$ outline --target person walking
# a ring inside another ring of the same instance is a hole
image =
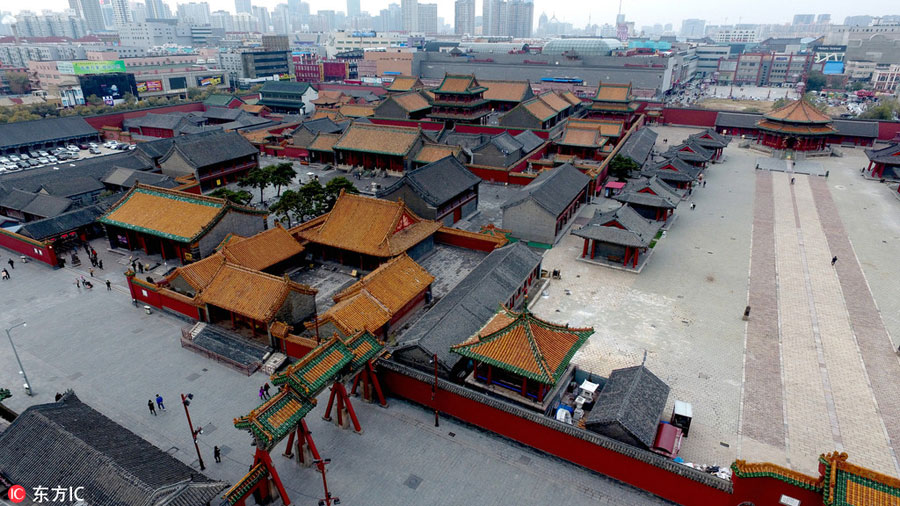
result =
[[[793,176],[790,181],[790,184],[793,185],[794,185],[795,181],[795,179]]]
[[[103,269],[103,263],[102,259],[99,259],[98,262],[98,266],[102,271]]]
[[[218,446],[214,446],[214,459],[216,463],[221,463],[221,454],[220,449]]]
[[[14,269],[14,260],[11,258],[10,258],[7,263],[9,264],[12,269]]]
[[[165,409],[162,396],[159,394],[157,394],[156,399],[156,403],[159,409],[163,411],[165,411]]]
[[[92,266],[90,269],[89,267],[89,273],[91,277],[94,277],[94,270]]]
[[[833,267],[836,263],[838,259],[837,256],[833,256],[832,261],[831,259],[831,264]]]
[[[107,279],[106,282],[107,291],[111,291],[111,284],[110,280]]]
[[[81,286],[79,278],[76,277],[75,279],[75,283],[76,287],[80,290]]]
[[[269,393],[270,389],[270,385],[266,382],[264,385],[264,389],[265,395],[267,399],[270,398],[270,394]]]
[[[2,269],[2,271],[0,271],[0,278],[4,279],[2,280],[6,280],[10,279],[10,277],[8,272],[6,269]]]
[[[696,206],[694,202],[691,202],[690,209],[693,210],[694,210]]]
[[[131,264],[132,268],[132,272],[137,272],[137,269],[136,262],[132,260]]]
[[[706,185],[706,181],[702,181],[702,187],[706,188],[705,187]]]
[[[265,394],[264,387],[261,386],[258,393],[261,402],[262,401],[265,399]]]
[[[156,410],[154,404],[152,400],[148,400],[148,406],[149,410],[152,415],[157,416]]]

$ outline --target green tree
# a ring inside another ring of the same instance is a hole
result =
[[[861,90],[865,88],[865,84],[862,82],[858,81],[853,83],[849,86],[850,91],[857,91]]]
[[[210,193],[211,196],[224,199],[240,205],[247,205],[252,199],[252,195],[249,191],[243,190],[233,190],[223,187],[224,188],[219,188]]]
[[[260,167],[256,167],[248,172],[246,176],[242,178],[238,181],[238,186],[244,187],[259,188],[260,194],[260,202],[263,202],[263,192],[265,188],[271,184],[270,176],[270,172]]]
[[[860,115],[861,118],[869,119],[892,120],[900,113],[900,102],[892,99],[881,99],[877,105],[868,108],[865,112]]]
[[[327,208],[326,194],[323,186],[316,180],[312,180],[299,188],[298,193],[300,200],[297,210],[297,216],[298,220],[303,221],[316,217],[326,212]]]
[[[629,176],[632,171],[640,170],[640,165],[632,159],[617,154],[610,162],[608,166],[609,170],[608,171],[609,177],[613,177],[620,181],[625,181]]]
[[[325,206],[324,212],[330,211],[336,201],[342,190],[346,193],[354,194],[358,194],[359,192],[351,181],[345,177],[341,176],[334,178],[327,182],[324,188]]]
[[[287,220],[287,226],[291,228],[293,221],[293,217],[300,215],[302,204],[302,199],[299,193],[293,190],[286,190],[280,196],[277,202],[270,207],[270,211],[283,221]]]
[[[103,100],[99,97],[93,94],[86,97],[86,103],[91,105],[94,106],[104,105],[104,104]]]
[[[778,98],[773,104],[772,109],[773,107],[773,110],[779,109],[789,104],[789,103],[793,101],[787,98],[783,97],[782,98]]]
[[[23,94],[28,93],[31,89],[27,74],[20,72],[5,71],[4,77],[10,88],[11,94]]]
[[[811,71],[808,76],[806,83],[806,91],[821,91],[826,85],[826,79],[825,75],[821,72],[815,71]]]
[[[276,187],[277,192],[277,196],[281,196],[281,190],[282,186],[287,186],[291,184],[297,173],[293,167],[292,163],[284,162],[264,168],[270,173],[270,183]]]

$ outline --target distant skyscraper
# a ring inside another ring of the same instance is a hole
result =
[[[437,4],[417,4],[418,20],[417,30],[429,34],[436,34],[438,31],[438,27]]]
[[[498,35],[500,30],[500,5],[503,0],[483,0],[482,25],[482,35]]]
[[[177,16],[180,21],[192,24],[209,24],[209,15],[210,17],[209,5],[205,2],[188,2],[190,3],[178,4],[177,7]]]
[[[127,4],[127,0],[112,0],[111,3],[113,10],[115,26],[123,26],[133,21],[132,16]]]
[[[531,38],[533,29],[533,4],[531,0],[510,0],[507,4],[507,21],[508,27],[505,34],[518,38]]]
[[[257,19],[259,27],[259,31],[263,33],[267,33],[269,31],[269,27],[271,23],[269,13],[266,7],[256,6],[252,6],[252,15]]]
[[[164,5],[162,0],[146,0],[146,4],[147,16],[148,19],[165,19],[167,16],[165,5]]]
[[[252,12],[251,0],[235,0],[235,13],[246,13],[251,14]]]
[[[817,24],[829,24],[831,21],[831,15],[829,14],[819,14],[816,19]]]
[[[460,35],[467,34],[474,35],[475,31],[475,0],[456,0],[455,4],[454,33]]]
[[[347,14],[350,18],[359,17],[361,12],[360,5],[360,0],[347,0]]]
[[[680,34],[681,36],[689,39],[696,38],[701,38],[704,36],[704,32],[706,21],[702,19],[684,19],[682,23]]]
[[[75,10],[78,16],[85,20],[88,29],[93,32],[101,31],[105,30],[105,26],[99,0],[69,0],[70,7]]]
[[[412,32],[418,31],[418,5],[417,0],[401,0],[402,30]]]
[[[867,15],[860,15],[856,16],[852,16],[846,17],[844,21],[844,25],[851,26],[869,26],[872,22],[874,17]]]
[[[810,25],[814,23],[815,19],[815,14],[796,14],[793,18],[793,25]]]

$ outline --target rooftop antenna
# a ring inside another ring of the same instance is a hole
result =
[[[645,365],[647,356],[647,350],[645,349],[643,354],[642,365],[642,366]]]

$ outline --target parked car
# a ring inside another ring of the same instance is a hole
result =
[[[38,158],[41,156],[35,151],[31,151],[28,153],[30,158]]]
[[[101,154],[101,150],[99,148],[95,147],[94,148],[90,148],[89,152],[92,154]]]
[[[56,157],[51,155],[49,156],[47,156],[49,163],[56,163],[60,160]]]
[[[11,163],[4,163],[3,166],[4,170],[9,171],[14,171],[19,169],[20,168],[16,165]]]
[[[5,164],[3,165],[10,163],[10,160],[6,157],[0,157],[0,164]]]
[[[119,143],[115,148],[115,149],[120,150],[126,150],[129,146],[129,144],[123,143]]]
[[[99,147],[97,143],[91,142],[92,143],[88,143],[88,147],[91,148],[95,148]]]
[[[27,154],[23,153],[19,155],[19,158],[22,160],[29,160],[30,158]]]
[[[30,159],[26,162],[32,167],[36,167],[40,165],[41,165],[41,163],[34,159]]]
[[[36,160],[43,165],[50,163],[50,160],[46,157],[40,157]]]
[[[45,157],[49,155],[48,152],[44,151],[45,150],[42,150],[38,151],[38,153],[40,156],[44,156]]]
[[[72,152],[78,152],[79,150],[78,146],[70,144],[66,146],[66,149]]]
[[[18,167],[25,169],[30,167],[30,165],[27,161],[21,160],[16,163]]]
[[[11,155],[10,157],[9,155],[9,160],[12,162],[18,162],[22,159],[16,155]]]
[[[89,147],[89,145],[85,143],[82,143],[78,145],[78,146],[80,150],[87,150]]]
[[[130,144],[127,149],[130,150],[134,150],[136,149],[136,145],[134,144]]]

